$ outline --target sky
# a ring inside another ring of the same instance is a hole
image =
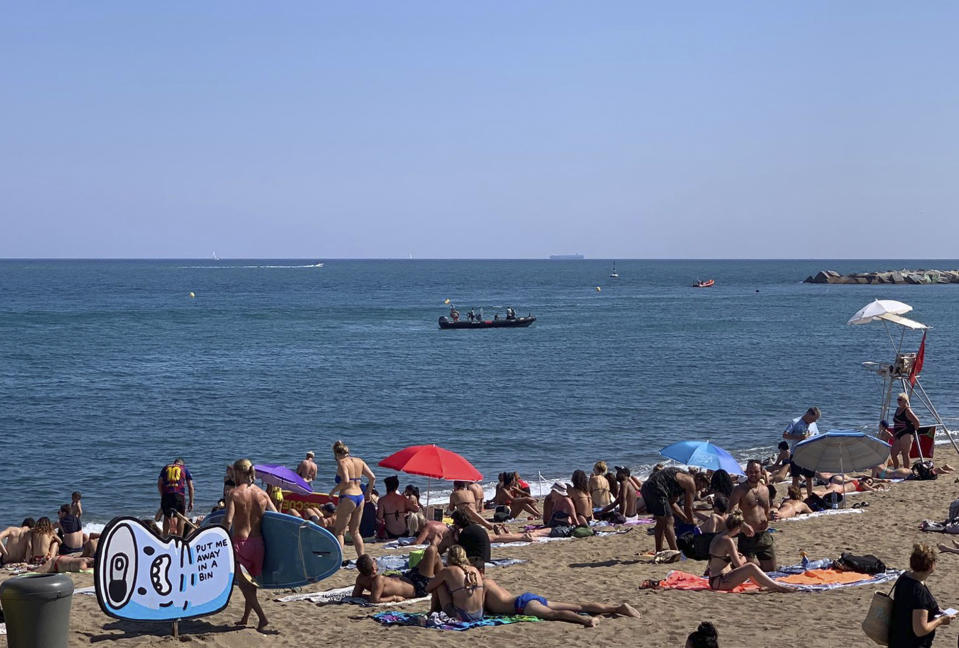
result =
[[[538,258],[575,251],[592,258],[955,258],[959,231],[959,75],[958,4],[947,2],[527,2],[230,2],[7,3],[0,26],[0,257],[165,258],[290,258]]]

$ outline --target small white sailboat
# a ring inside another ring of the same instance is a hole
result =
[[[215,249],[212,253],[212,260],[214,261],[218,261],[220,260],[215,251]]]
[[[611,278],[619,278],[619,274],[616,272],[615,261],[613,263],[611,272],[609,276]]]

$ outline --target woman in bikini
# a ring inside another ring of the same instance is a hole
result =
[[[515,518],[525,510],[535,518],[541,518],[543,513],[536,508],[536,499],[530,496],[520,488],[516,481],[516,473],[505,472],[500,474],[494,500],[496,504],[510,507],[510,518]]]
[[[795,592],[794,588],[782,585],[769,578],[756,564],[747,562],[737,550],[737,537],[743,528],[743,518],[738,512],[727,516],[724,532],[720,533],[710,542],[707,574],[711,590],[730,590],[748,580],[752,580],[759,587],[778,592]]]
[[[589,478],[588,483],[588,489],[594,506],[600,508],[607,506],[611,502],[609,482],[606,477],[608,469],[607,464],[603,461],[599,461],[594,464],[592,473]]]
[[[459,545],[453,545],[448,552],[448,566],[440,570],[430,581],[426,587],[427,592],[435,594],[441,609],[451,618],[465,622],[478,621],[483,618],[484,589],[483,578],[479,571],[471,565],[464,549]]]
[[[340,542],[341,548],[345,546],[344,532],[348,529],[358,557],[365,553],[365,548],[359,529],[364,507],[364,498],[369,499],[375,483],[375,476],[366,463],[361,459],[350,455],[349,449],[340,439],[333,444],[333,453],[337,463],[336,484],[329,494],[331,496],[339,495],[335,519],[334,534]],[[364,475],[368,481],[365,493],[360,486]]]
[[[30,531],[27,538],[25,549],[25,560],[33,565],[41,565],[58,554],[60,541],[54,530],[49,517],[41,517]]]
[[[899,458],[902,457],[902,468],[911,466],[909,455],[912,448],[914,434],[919,428],[919,420],[911,409],[907,392],[900,392],[897,397],[897,408],[893,417],[893,427],[892,431],[894,438],[890,452],[893,469],[900,466]]]

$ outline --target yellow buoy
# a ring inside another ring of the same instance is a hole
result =
[[[601,292],[601,288],[600,286],[596,286],[596,290],[597,292]]]
[[[192,290],[190,293],[189,291],[189,296],[191,299],[195,298],[195,294]]]

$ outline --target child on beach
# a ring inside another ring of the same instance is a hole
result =
[[[71,495],[70,514],[74,516],[78,519],[82,517],[83,511],[81,502],[82,494],[78,491],[74,491]]]

